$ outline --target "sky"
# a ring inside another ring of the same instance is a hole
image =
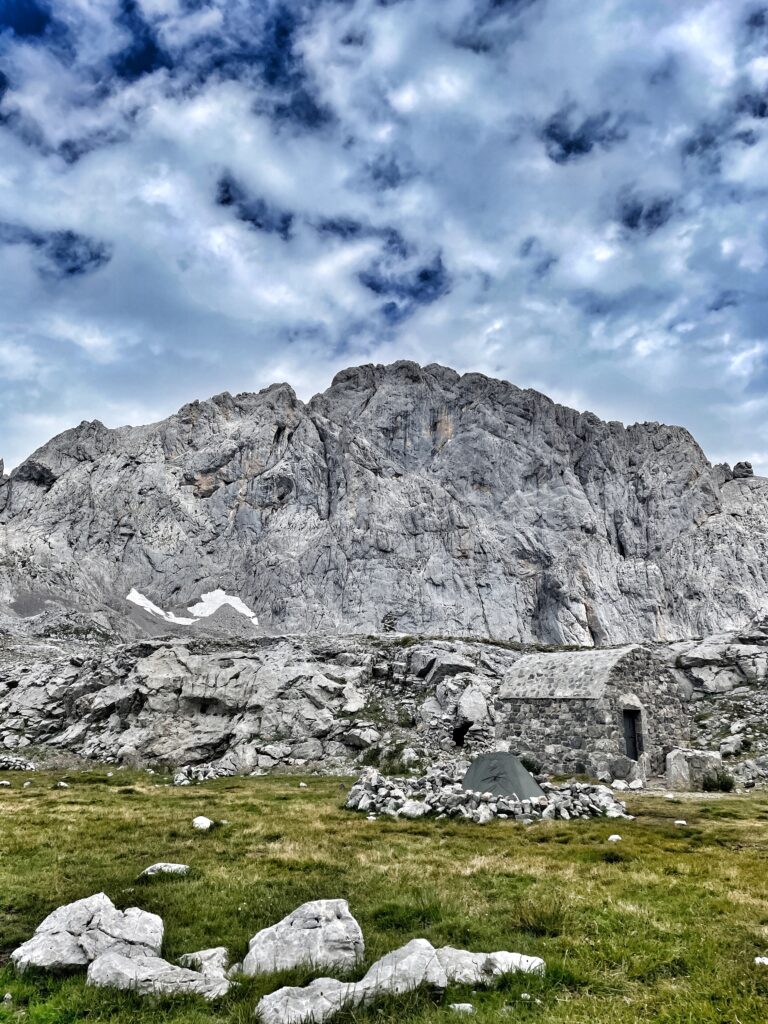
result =
[[[307,400],[345,366],[407,358],[500,377],[608,419],[678,423],[690,429],[713,462],[747,459],[768,474],[768,4],[749,0],[187,0],[0,0],[0,454],[9,469],[55,434],[87,418],[115,426],[156,421],[193,399],[287,381]]]

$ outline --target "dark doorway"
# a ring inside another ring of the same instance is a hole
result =
[[[470,728],[472,723],[468,722],[462,722],[453,728],[452,735],[454,744],[459,747],[463,747],[465,742],[465,738]]]
[[[640,711],[633,709],[624,709],[623,714],[623,724],[626,755],[633,760],[638,760],[643,748],[641,730]]]

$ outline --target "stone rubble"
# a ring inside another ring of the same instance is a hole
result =
[[[448,765],[434,767],[420,778],[386,777],[373,767],[365,769],[350,790],[345,803],[346,809],[365,813],[412,819],[430,816],[447,817],[485,824],[495,819],[520,821],[526,823],[541,819],[546,820],[598,817],[627,818],[626,805],[616,797],[609,787],[573,781],[560,785],[541,782],[546,797],[518,800],[464,789],[460,781],[463,773]]]
[[[234,774],[234,769],[219,765],[204,763],[203,764],[182,766],[174,773],[173,786],[186,786]]]
[[[33,762],[29,761],[22,757],[8,754],[0,754],[0,771],[22,771],[27,772],[36,770],[36,766]]]

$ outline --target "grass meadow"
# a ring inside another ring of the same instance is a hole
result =
[[[768,968],[754,965],[754,956],[768,954],[768,793],[676,800],[640,795],[629,800],[635,821],[542,822],[526,827],[500,821],[483,827],[449,821],[368,821],[341,808],[348,781],[300,777],[227,778],[189,788],[173,788],[166,775],[108,770],[4,775],[13,786],[0,789],[0,995],[11,993],[11,1004],[0,1003],[1,1024],[246,1024],[260,996],[282,984],[302,984],[315,976],[309,969],[244,981],[213,1006],[194,998],[147,998],[86,988],[84,973],[63,977],[15,973],[7,958],[49,912],[61,904],[104,890],[120,908],[135,905],[162,915],[165,923],[164,957],[172,960],[186,951],[223,944],[240,960],[250,936],[310,899],[344,897],[362,926],[366,941],[366,964],[414,937],[473,950],[512,950],[543,957],[548,965],[545,977],[511,976],[491,990],[452,989],[441,998],[424,991],[338,1015],[338,1024],[427,1024],[458,1019],[447,1004],[472,1001],[478,1024],[507,1020],[569,1024],[765,1024],[768,1020]],[[190,875],[135,881],[142,868],[159,859],[189,863]],[[190,820],[199,813],[227,823],[206,834],[193,831]],[[620,843],[606,842],[613,831],[623,835]],[[70,788],[54,788],[63,777]]]

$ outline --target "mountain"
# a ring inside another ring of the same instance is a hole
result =
[[[479,636],[560,644],[603,645],[634,640],[680,638],[740,627],[762,608],[768,589],[768,480],[710,464],[687,430],[653,423],[625,426],[557,405],[543,395],[474,373],[461,375],[443,366],[398,362],[388,366],[363,366],[339,372],[328,390],[303,404],[286,383],[256,393],[224,394],[190,404],[156,425],[110,429],[97,421],[83,423],[51,440],[0,482],[0,615],[21,627],[28,616],[84,615],[125,636],[198,628],[181,622],[205,595],[224,593],[259,619],[258,631],[269,634],[312,631],[396,631]],[[134,591],[148,607],[126,599]]]

